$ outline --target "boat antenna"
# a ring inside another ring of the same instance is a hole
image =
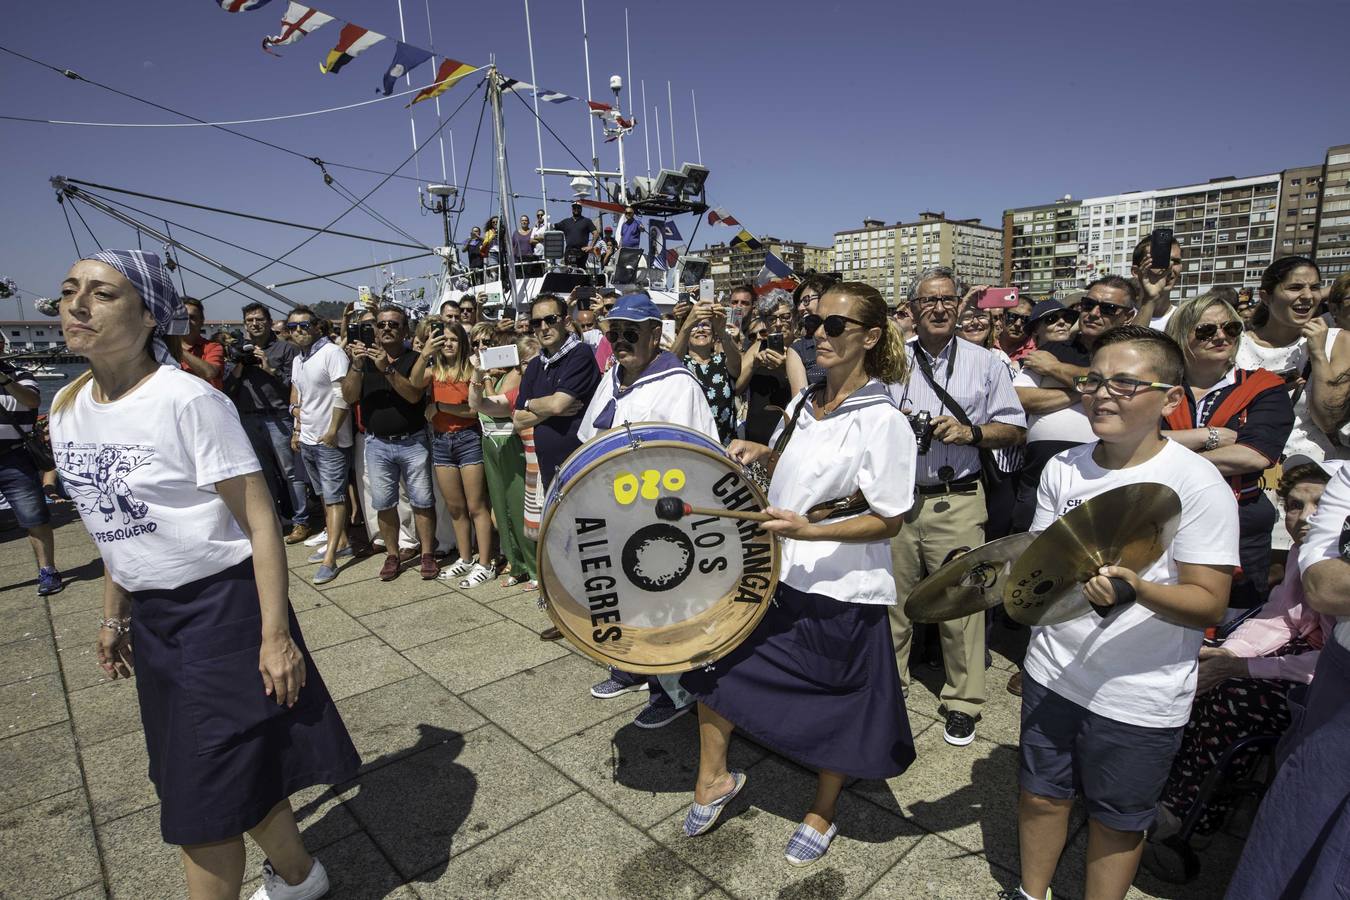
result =
[[[431,48],[435,47],[431,18],[429,0],[425,0],[425,7],[428,32],[428,43]],[[441,161],[442,175],[442,181],[446,180],[446,154],[444,136],[438,136],[438,141]],[[438,125],[441,121],[440,93],[434,96],[435,109]],[[437,69],[437,58],[434,52],[430,60],[433,73]],[[453,156],[453,129],[450,129],[451,151]],[[407,76],[410,87],[410,72]],[[456,178],[454,183],[458,184]]]
[[[420,162],[418,158],[418,144],[414,114],[410,109],[409,116],[414,157],[415,174],[418,181],[417,191],[420,199],[422,192],[420,170]],[[406,41],[406,34],[402,0],[397,0],[397,4],[400,26],[400,40]],[[405,73],[407,86],[411,89],[410,73]]]
[[[675,130],[673,110],[673,103],[671,82],[669,80],[667,84],[668,90],[668,105],[671,146],[672,170],[677,164],[677,158],[675,146]]]
[[[545,177],[543,173],[544,163],[542,147],[542,139],[541,120],[539,115],[538,82],[536,75],[533,47],[529,0],[524,0],[525,20],[527,31],[527,39],[529,54],[535,124],[537,146],[539,162],[542,203],[545,210],[547,210],[547,193]]]
[[[696,145],[697,162],[702,166],[701,143],[701,139],[699,131],[696,97],[694,90],[691,89],[691,103],[693,108],[694,126]]]
[[[642,124],[643,129],[644,145],[646,153],[646,169],[647,177],[651,177],[652,173],[650,151],[650,144],[648,136],[648,130],[645,115]],[[647,108],[647,101],[645,93],[645,80],[641,81],[642,103],[644,110]]]
[[[592,170],[598,169],[598,157],[596,145],[594,118],[589,107],[589,102],[593,99],[589,57],[589,46],[586,13],[586,0],[581,0],[581,8],[587,96],[588,105],[585,111],[588,120],[592,157]],[[598,176],[595,180],[596,197],[600,197],[600,191]]]

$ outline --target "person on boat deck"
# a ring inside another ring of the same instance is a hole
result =
[[[619,227],[619,247],[624,248],[640,248],[641,240],[643,233],[642,221],[636,218],[635,211],[632,206],[626,206]]]
[[[289,599],[286,556],[269,491],[236,410],[225,395],[178,368],[188,313],[157,255],[140,251],[104,250],[74,264],[62,284],[59,310],[68,348],[88,359],[91,368],[63,390],[52,407],[51,428],[58,470],[76,494],[84,524],[94,535],[105,567],[103,617],[96,644],[98,662],[110,679],[134,675],[152,780],[160,801],[160,829],[165,842],[180,846],[191,900],[238,897],[245,873],[245,832],[264,850],[263,881],[252,900],[312,900],[330,889],[324,867],[306,852],[288,796],[306,787],[350,781],[358,773],[359,757],[308,651]],[[135,524],[107,523],[98,496],[113,471],[119,507]]]
[[[727,769],[727,749],[733,727],[818,773],[815,797],[787,844],[786,862],[799,867],[821,860],[837,832],[836,803],[846,778],[887,779],[902,773],[916,758],[894,656],[887,610],[897,601],[889,544],[914,501],[917,449],[913,432],[891,396],[888,384],[907,380],[910,371],[900,331],[888,318],[884,299],[875,288],[857,281],[829,286],[805,324],[815,337],[816,361],[826,372],[824,386],[806,390],[789,403],[787,424],[779,425],[773,439],[778,450],[744,441],[732,442],[730,456],[745,465],[760,460],[772,469],[767,512],[777,518],[762,526],[782,538],[779,582],[775,599],[750,637],[713,666],[683,674],[680,683],[698,699],[700,755],[693,801],[682,830],[691,838],[707,833],[747,781],[744,773]],[[834,520],[812,521],[805,514],[819,505],[859,494],[867,502],[864,513]]]
[[[672,352],[659,350],[662,328],[660,311],[646,293],[636,293],[623,296],[605,318],[607,339],[613,348],[616,364],[603,376],[582,417],[577,437],[583,442],[627,422],[661,422],[687,427],[720,444],[717,424],[699,381]],[[674,677],[649,678],[611,668],[608,678],[591,688],[592,696],[604,700],[628,692],[651,688],[651,699],[634,721],[641,728],[660,728],[689,711],[689,699]]]

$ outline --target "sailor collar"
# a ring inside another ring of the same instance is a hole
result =
[[[820,421],[851,413],[869,407],[882,404],[898,408],[886,385],[874,378],[852,393],[835,409],[825,413]],[[803,403],[809,403],[814,419],[814,411],[817,407],[814,400],[812,388],[803,389]]]

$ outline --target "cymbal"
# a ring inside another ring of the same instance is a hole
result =
[[[1086,582],[1096,575],[1101,566],[1116,565],[1140,572],[1161,557],[1175,535],[1181,511],[1180,499],[1170,487],[1153,483],[1123,485],[1095,496],[1059,518],[1038,536],[1017,561],[1004,584],[1004,604],[1010,618],[1027,625],[1047,625],[1065,622],[1094,609],[1082,591]]]
[[[965,552],[945,564],[917,585],[905,601],[905,614],[913,622],[941,622],[983,612],[1003,602],[1003,586],[1015,560],[1032,544],[1036,536],[1029,534],[1014,534],[985,544]]]

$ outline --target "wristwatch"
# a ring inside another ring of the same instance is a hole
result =
[[[1220,436],[1217,430],[1212,427],[1208,427],[1208,435],[1202,447],[1202,451],[1211,451],[1218,448],[1220,444]]]
[[[970,425],[972,434],[971,445],[977,447],[983,441],[983,435],[981,427],[977,425]]]

